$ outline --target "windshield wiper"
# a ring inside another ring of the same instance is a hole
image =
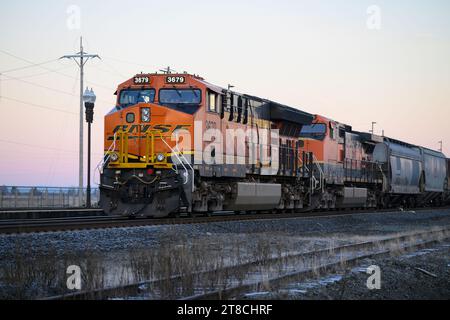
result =
[[[195,96],[198,98],[198,95],[195,89],[191,86],[190,87]]]
[[[182,95],[181,93],[176,86],[173,86],[173,87],[181,99]]]

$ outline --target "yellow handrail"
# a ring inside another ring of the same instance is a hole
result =
[[[119,143],[117,144],[118,150],[112,150],[108,153],[116,152],[118,156],[118,160],[115,162],[111,162],[109,166],[116,168],[144,168],[148,165],[155,165],[162,168],[171,168],[173,164],[166,163],[167,160],[161,163],[156,161],[155,150],[155,136],[158,135],[161,140],[166,144],[167,144],[163,135],[161,131],[151,131],[147,132],[143,135],[138,136],[135,138],[141,139],[145,139],[145,153],[140,156],[129,155],[129,133],[122,130],[118,130],[115,134],[117,137]],[[129,162],[130,159],[135,159],[139,162]]]

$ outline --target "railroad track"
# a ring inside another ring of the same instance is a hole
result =
[[[402,209],[383,209],[381,210],[366,209],[360,210],[325,211],[319,212],[285,213],[249,214],[237,214],[185,217],[154,219],[156,218],[145,218],[131,219],[121,216],[99,216],[77,217],[54,218],[48,219],[28,219],[0,220],[0,234],[11,234],[40,232],[69,231],[89,229],[96,229],[145,226],[158,225],[204,224],[205,223],[235,221],[240,221],[281,219],[302,218],[333,217],[345,215],[356,214],[387,213],[405,211]],[[440,207],[438,208],[421,208],[412,210],[417,211],[437,209],[445,209],[450,207]]]
[[[9,220],[32,219],[41,219],[45,218],[47,219],[59,217],[60,218],[66,217],[67,218],[73,217],[77,217],[100,216],[105,215],[102,209],[96,208],[51,208],[27,209],[20,209],[6,208],[1,210],[0,211],[0,220]]]
[[[325,274],[356,265],[365,259],[387,256],[417,250],[434,245],[442,241],[450,238],[450,227],[438,229],[408,233],[375,240],[362,242],[313,251],[288,253],[280,256],[228,266],[214,270],[208,270],[186,275],[178,275],[163,279],[147,281],[126,285],[50,297],[45,298],[45,300],[59,300],[63,299],[74,300],[99,299],[160,299],[165,298],[187,300],[212,299],[225,299],[240,298],[243,294],[270,288],[276,288],[286,284],[310,278],[315,278],[320,274]],[[164,294],[162,289],[169,284],[171,296]],[[184,287],[184,283],[190,283],[189,288]],[[210,283],[213,278],[215,283]]]

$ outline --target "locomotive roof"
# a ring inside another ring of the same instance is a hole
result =
[[[221,94],[230,93],[260,102],[261,106],[264,110],[264,114],[269,120],[290,122],[299,125],[310,125],[314,119],[314,115],[300,110],[277,102],[262,98],[246,94],[243,94],[226,89],[212,84],[206,81],[201,77],[197,75],[186,73],[142,73],[136,75],[119,85],[119,87],[129,83],[134,77],[151,76],[183,76],[188,77],[202,84],[214,92]],[[117,96],[117,91],[115,93]]]
[[[279,121],[285,121],[295,123],[301,125],[307,125],[311,124],[314,118],[314,115],[300,110],[296,108],[292,107],[270,100],[258,97],[247,94],[243,94],[228,90],[212,84],[202,79],[195,79],[199,82],[202,83],[210,89],[218,93],[225,93],[229,92],[233,94],[257,101],[262,103],[262,107],[266,112],[270,120]]]

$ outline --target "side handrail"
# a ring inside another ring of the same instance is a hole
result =
[[[163,139],[162,134],[161,132],[160,135],[161,139],[167,147],[171,150],[173,155],[175,155],[175,156],[182,166],[186,173],[188,173],[188,170],[184,164],[182,159],[181,159],[173,148]],[[192,189],[194,192],[195,187],[194,180],[194,170],[192,166],[187,162],[190,167],[192,171]],[[185,179],[184,184],[187,184],[188,180],[188,179],[185,175],[186,181]],[[184,156],[183,157],[186,161],[186,159]]]
[[[99,175],[99,178],[103,171],[103,170],[110,157],[110,155],[111,151],[115,150],[116,147],[117,133],[116,131],[113,136],[113,141],[109,148],[107,149],[106,154],[107,155],[104,155],[97,165],[95,170],[94,171],[94,172],[98,171]],[[94,183],[98,185],[100,185],[100,181],[96,181],[95,178],[95,174],[94,176]]]
[[[323,188],[324,173],[320,165],[319,163],[318,165],[318,161],[313,152],[312,155],[314,164],[318,170],[319,172],[319,188],[316,189],[318,190]]]
[[[179,150],[178,145],[176,145],[176,150],[177,150],[179,155],[184,159],[187,165],[188,165],[192,172],[192,191],[195,191],[195,185],[194,181],[195,171],[193,167],[189,161],[186,158],[183,153]]]

